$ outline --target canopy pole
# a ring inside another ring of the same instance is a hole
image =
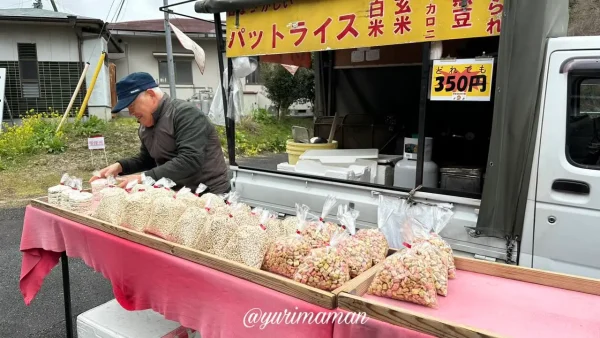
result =
[[[235,131],[231,134],[231,124],[228,118],[228,95],[230,91],[229,89],[231,85],[231,76],[232,62],[228,57],[228,90],[224,88],[224,76],[225,69],[223,59],[223,55],[227,56],[225,51],[223,32],[220,13],[215,13],[214,16],[215,31],[217,40],[217,44],[219,71],[222,95],[225,124],[228,149],[229,165],[237,165],[235,161]]]
[[[424,157],[425,149],[425,131],[427,103],[429,88],[430,66],[430,60],[431,42],[424,42],[422,48],[422,61],[421,82],[419,112],[418,137],[418,154],[416,168],[416,173],[415,188],[423,184]]]

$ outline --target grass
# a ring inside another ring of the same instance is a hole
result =
[[[22,119],[23,124],[0,134],[0,207],[24,206],[32,198],[46,195],[48,187],[56,185],[64,172],[83,178],[85,188],[89,188],[86,181],[91,176],[93,171],[104,167],[106,163],[113,163],[117,160],[138,153],[140,143],[137,134],[138,123],[132,118],[119,118],[109,122],[91,119],[84,123],[69,123],[64,129],[64,133],[58,137],[54,134],[59,119],[50,115]],[[285,152],[285,141],[291,137],[291,128],[294,124],[309,127],[313,124],[311,119],[290,118],[277,121],[259,112],[252,117],[243,119],[236,127],[236,156],[249,157],[267,153]],[[101,150],[94,151],[93,156],[87,148],[87,136],[101,134],[105,137],[107,162]],[[224,127],[216,126],[226,155],[227,153]]]

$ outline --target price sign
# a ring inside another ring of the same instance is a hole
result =
[[[88,148],[91,150],[104,150],[105,148],[105,142],[104,137],[95,137],[91,138],[88,138]]]
[[[435,60],[433,65],[431,83],[430,96],[430,100],[435,101],[490,101],[492,89],[493,59],[458,59],[454,60]]]

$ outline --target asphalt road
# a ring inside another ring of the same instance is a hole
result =
[[[62,274],[60,264],[52,270],[45,280],[40,291],[29,307],[25,305],[19,289],[19,281],[21,262],[21,254],[19,250],[24,213],[24,208],[12,209],[0,209],[0,337],[25,337],[64,338],[66,334],[63,301]],[[76,331],[76,316],[114,298],[110,283],[100,274],[88,267],[79,259],[70,258],[69,263],[74,331]],[[286,154],[278,154],[249,159],[244,157],[237,160],[239,165],[275,170],[278,163],[287,162]]]
[[[19,280],[21,261],[21,255],[19,248],[24,212],[24,208],[18,209],[0,209],[0,337],[33,337],[62,338],[66,336],[62,286],[62,277],[60,263],[46,278],[40,291],[29,307],[25,305],[19,289]],[[78,259],[69,259],[69,263],[74,331],[76,324],[76,316],[84,312],[108,301],[113,298],[111,285],[103,276],[95,272]]]

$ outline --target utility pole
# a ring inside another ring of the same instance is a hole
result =
[[[53,8],[55,12],[58,12],[57,7],[55,3],[55,0],[50,0]]]
[[[166,42],[167,57],[168,75],[168,82],[169,82],[171,98],[176,99],[176,92],[175,75],[172,49],[171,30],[169,23],[169,12],[167,9],[164,13],[164,22]],[[164,6],[168,6],[168,0],[163,0]]]

